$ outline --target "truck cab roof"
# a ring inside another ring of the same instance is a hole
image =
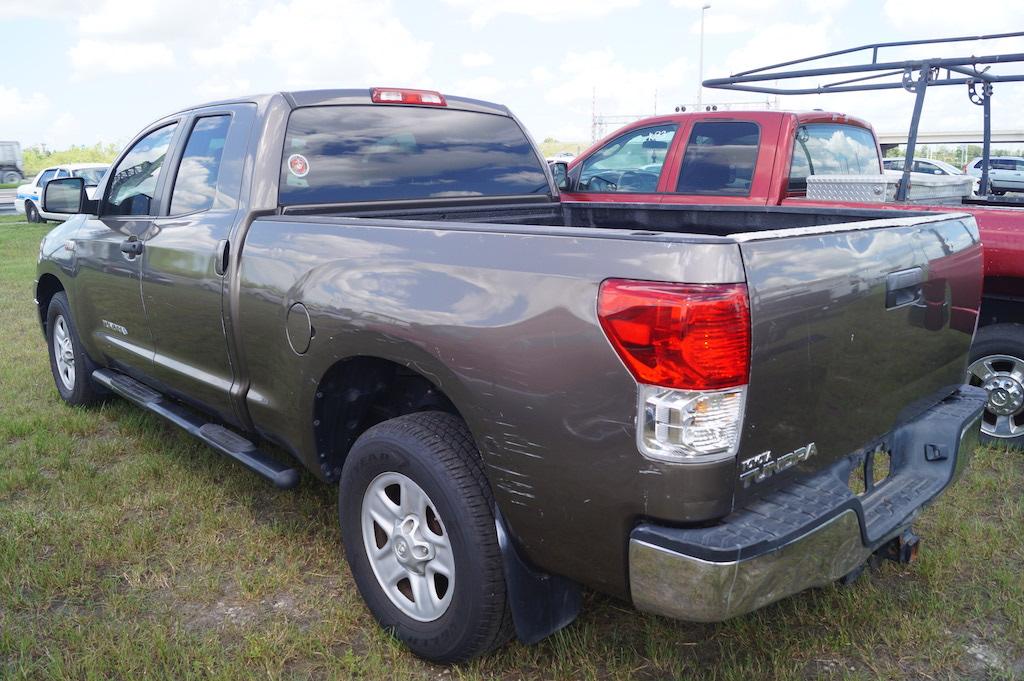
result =
[[[348,89],[330,89],[287,91],[251,95],[207,102],[175,111],[171,115],[183,113],[197,109],[243,103],[253,103],[262,108],[272,100],[282,98],[292,109],[311,106],[362,105],[374,104],[371,95],[374,88],[352,88]],[[507,116],[512,115],[508,107],[500,104],[458,96],[443,95],[445,108],[488,113]],[[393,106],[397,104],[382,104],[382,106]],[[398,105],[412,105],[407,102]]]

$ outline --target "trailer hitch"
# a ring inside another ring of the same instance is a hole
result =
[[[839,579],[837,583],[843,586],[851,585],[863,574],[866,569],[878,569],[884,560],[890,560],[900,564],[909,564],[917,559],[920,542],[920,537],[908,528],[876,550],[866,561]]]
[[[888,542],[874,554],[882,559],[891,560],[900,564],[908,564],[916,560],[920,543],[920,537],[908,528],[899,535]]]

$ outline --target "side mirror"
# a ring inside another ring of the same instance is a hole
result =
[[[550,167],[555,183],[559,190],[567,190],[569,182],[568,171],[568,164],[563,161],[555,161],[550,164]]]
[[[73,215],[81,213],[96,213],[97,203],[88,199],[86,191],[84,178],[72,177],[51,180],[44,186],[42,203],[44,212],[65,215]]]

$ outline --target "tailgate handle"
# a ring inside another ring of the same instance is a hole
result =
[[[923,296],[924,270],[920,267],[915,267],[909,269],[893,272],[887,275],[885,304],[886,308],[890,310],[914,304],[920,301]]]

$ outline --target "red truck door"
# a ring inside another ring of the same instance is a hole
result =
[[[677,142],[677,151],[671,167],[665,172],[664,195],[661,202],[683,204],[723,204],[766,205],[771,198],[772,180],[779,136],[780,118],[774,115],[761,120],[742,118],[730,118],[719,116],[691,119],[684,137],[680,136]]]
[[[676,152],[675,142],[684,126],[671,119],[649,121],[627,128],[588,153],[572,165],[570,172],[571,191],[562,192],[562,199],[568,201],[593,201],[658,203],[665,184],[665,172]]]

